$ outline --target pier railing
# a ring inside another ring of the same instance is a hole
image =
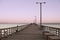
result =
[[[15,33],[24,29],[25,27],[26,29],[26,25],[21,25],[23,26],[17,26],[8,28],[4,28],[0,29],[0,38],[6,37],[13,34],[14,33]]]
[[[47,31],[60,37],[60,28],[55,27],[45,26],[43,27],[43,31]]]

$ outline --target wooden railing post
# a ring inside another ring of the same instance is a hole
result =
[[[2,37],[5,37],[5,28],[4,31],[4,36]]]
[[[7,35],[9,35],[9,27],[7,30]]]
[[[0,30],[0,40],[1,40],[2,34],[2,30]]]
[[[9,35],[11,35],[11,28],[9,28]]]
[[[58,37],[58,29],[56,29],[56,34]]]
[[[9,29],[9,33],[8,33],[10,36],[10,27]]]
[[[9,35],[9,27],[7,30],[7,35]]]
[[[60,38],[60,29],[58,29],[58,35]]]
[[[18,26],[17,24],[17,28],[16,32],[18,32]]]

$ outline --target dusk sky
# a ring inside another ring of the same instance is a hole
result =
[[[39,8],[39,4],[36,4],[36,2],[46,2],[46,4],[43,4],[42,7],[43,21],[45,23],[60,23],[60,0],[0,0],[0,23],[29,23],[34,21],[34,16],[37,16],[37,22],[39,22],[39,16],[40,18],[39,13],[40,15],[39,11],[40,12]]]

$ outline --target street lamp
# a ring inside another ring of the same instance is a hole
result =
[[[40,4],[40,28],[42,25],[42,4],[44,3],[45,4],[47,2],[36,2],[36,4]]]

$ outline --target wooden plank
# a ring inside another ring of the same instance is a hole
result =
[[[56,36],[48,36],[48,40],[60,40],[60,37]]]

